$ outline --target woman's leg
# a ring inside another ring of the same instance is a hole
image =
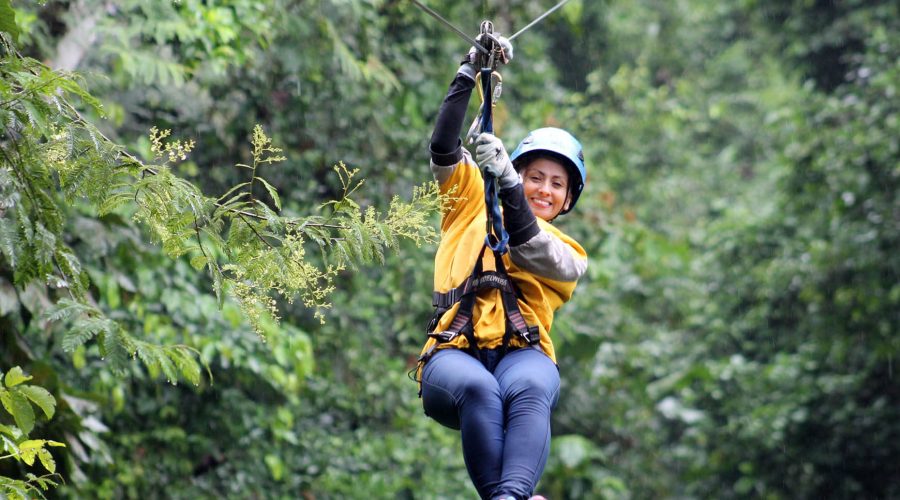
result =
[[[503,406],[497,381],[480,362],[465,352],[455,349],[445,349],[437,352],[425,365],[422,375],[422,396],[425,413],[443,425],[455,429],[460,429],[465,463],[470,477],[482,498],[487,498],[496,487],[500,479],[504,441],[504,419]]]
[[[550,416],[558,401],[560,382],[558,368],[542,351],[532,348],[510,351],[500,362],[494,374],[498,381],[506,412],[506,436],[503,455],[501,480],[493,495],[512,495],[518,498],[527,498],[533,491],[542,474],[549,454],[550,442]]]

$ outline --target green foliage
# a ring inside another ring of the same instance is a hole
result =
[[[630,498],[630,492],[624,482],[603,465],[607,458],[600,448],[590,440],[580,435],[553,436],[550,458],[539,488],[545,496],[555,498],[594,498],[601,499]]]
[[[32,405],[38,407],[49,421],[54,415],[57,402],[47,390],[39,386],[23,383],[29,381],[34,377],[25,374],[18,365],[4,373],[0,372],[0,401],[7,415],[13,418],[15,425],[3,424],[7,419],[0,413],[0,439],[2,443],[0,450],[0,461],[10,459],[23,463],[31,468],[37,459],[49,474],[38,476],[30,472],[25,475],[25,480],[20,480],[0,475],[0,494],[11,499],[45,498],[43,492],[58,485],[56,477],[56,462],[48,447],[64,447],[64,443],[43,439],[30,439],[29,435],[35,426],[35,414]]]
[[[339,199],[322,204],[317,215],[302,217],[283,214],[278,190],[259,173],[261,168],[284,160],[260,126],[253,130],[251,164],[237,164],[252,175],[219,198],[205,197],[198,187],[177,176],[172,168],[192,151],[194,142],[166,141],[167,132],[151,129],[150,150],[157,164],[148,166],[126,152],[81,116],[78,106],[87,106],[99,115],[102,107],[71,75],[53,71],[20,53],[4,38],[0,94],[2,185],[3,270],[9,272],[17,297],[10,311],[25,305],[27,310],[9,320],[15,329],[36,330],[33,314],[40,314],[40,328],[60,330],[59,347],[74,356],[75,366],[84,369],[86,352],[96,352],[119,377],[132,371],[128,358],[139,359],[150,377],[163,376],[173,383],[182,378],[196,386],[201,383],[200,350],[175,342],[160,343],[144,341],[130,318],[115,310],[122,299],[110,291],[99,305],[94,299],[98,284],[95,270],[86,268],[74,245],[68,222],[78,210],[102,219],[127,218],[143,224],[165,254],[172,258],[187,257],[196,270],[208,269],[219,309],[223,309],[230,294],[260,337],[280,330],[270,322],[277,317],[274,293],[290,303],[297,295],[321,317],[333,288],[332,281],[343,269],[383,259],[406,238],[421,244],[435,240],[434,227],[424,223],[442,203],[435,184],[414,189],[411,204],[394,197],[384,216],[373,207],[365,209],[350,197],[363,183],[355,179],[356,172],[341,164],[334,168],[343,187]],[[292,339],[291,360],[283,359],[260,374],[281,390],[293,390],[306,371],[307,357]],[[43,406],[47,402],[38,389],[29,387],[4,394],[4,405],[12,409],[17,425],[30,430],[34,419],[26,397]],[[21,455],[26,462],[51,463],[36,441],[27,443]],[[68,442],[86,444],[101,454],[104,447],[84,428]],[[67,466],[80,475],[81,467],[96,460],[82,451]],[[274,209],[253,191],[261,185],[274,205]],[[73,408],[72,413],[85,425],[90,416]],[[297,369],[293,375],[283,370],[284,365]],[[36,299],[35,304],[25,300],[26,292]]]
[[[865,85],[859,85],[856,75],[830,95],[811,93],[794,115],[785,117],[795,129],[782,159],[792,167],[779,181],[778,211],[744,226],[729,218],[714,240],[728,266],[718,265],[712,281],[722,292],[713,303],[725,314],[739,318],[728,332],[712,328],[719,340],[708,341],[721,360],[711,364],[710,379],[697,381],[705,389],[690,397],[691,404],[707,408],[714,420],[727,423],[728,435],[738,443],[753,443],[754,453],[720,450],[717,459],[742,471],[735,479],[735,491],[782,491],[784,495],[895,496],[892,466],[879,465],[899,450],[890,444],[891,425],[879,430],[853,422],[859,417],[887,423],[895,418],[896,399],[890,372],[899,347],[893,334],[898,328],[896,286],[898,262],[889,250],[900,239],[900,227],[891,220],[897,209],[898,174],[895,161],[897,149],[880,134],[896,131],[899,110],[884,99],[897,75],[895,63],[900,40],[876,29],[858,63],[866,70]],[[847,470],[838,481],[825,472],[834,468],[837,455]],[[786,476],[791,479],[784,490],[774,485],[775,475]],[[721,403],[713,403],[701,394],[722,393]],[[735,415],[749,415],[753,420],[741,422]],[[769,453],[778,459],[763,461],[760,456]],[[754,396],[735,398],[735,390]],[[830,439],[818,439],[824,432]]]
[[[65,204],[86,197],[96,205],[110,209],[111,199],[121,200],[121,191],[125,189],[129,170],[136,175],[140,170],[132,160],[131,167],[120,167],[116,159],[122,152],[84,120],[67,99],[76,99],[84,104],[97,106],[97,102],[73,80],[51,71],[35,61],[19,56],[11,45],[4,45],[3,81],[8,84],[0,94],[0,113],[6,117],[3,142],[4,176],[0,177],[5,195],[4,225],[5,231],[4,257],[13,267],[15,284],[22,287],[32,283],[47,284],[69,295],[46,313],[47,320],[72,320],[72,325],[62,342],[64,349],[70,351],[95,337],[99,340],[101,355],[109,358],[114,368],[121,370],[129,354],[136,353],[139,345],[160,354],[177,351],[173,361],[184,367],[183,376],[196,378],[199,367],[194,359],[185,364],[184,350],[166,350],[135,339],[89,302],[88,278],[74,252],[64,239]],[[54,199],[55,192],[61,192],[65,198]]]
[[[43,435],[68,445],[57,467],[68,483],[54,493],[79,498],[146,497],[164,493],[174,498],[267,496],[337,498],[473,498],[455,434],[424,417],[406,372],[413,366],[430,309],[433,246],[419,228],[437,227],[425,205],[397,200],[426,177],[429,127],[466,44],[405,2],[119,2],[113,13],[94,0],[15,4],[22,48],[37,60],[73,62],[85,79],[52,71],[24,58],[0,66],[0,147],[26,169],[0,168],[0,365],[25,367],[61,403]],[[516,61],[503,69],[505,91],[496,112],[497,131],[511,144],[536,125],[559,125],[573,130],[586,146],[589,181],[576,212],[558,222],[589,251],[589,272],[553,324],[564,388],[554,418],[553,449],[539,491],[553,498],[895,498],[898,422],[894,367],[898,349],[897,103],[897,2],[736,2],[574,2],[516,40]],[[536,1],[440,5],[441,13],[468,31],[488,17],[509,34],[547,7]],[[167,128],[193,136],[195,144],[161,136]],[[72,45],[83,48],[78,58],[59,55]],[[192,384],[153,384],[157,376]],[[150,166],[124,153],[139,150]]]
[[[15,13],[12,8],[9,0],[0,0],[0,32],[5,32],[12,36],[13,40],[18,39],[19,31],[15,21]]]
[[[228,291],[234,295],[259,333],[262,314],[276,316],[275,301],[268,295],[273,290],[290,300],[299,294],[307,307],[325,308],[333,277],[350,261],[368,261],[383,256],[384,248],[395,247],[398,236],[428,241],[433,238],[434,230],[422,224],[422,215],[436,211],[440,202],[435,185],[417,192],[410,206],[395,199],[383,223],[373,207],[364,214],[350,196],[360,186],[352,181],[356,171],[336,167],[344,189],[340,199],[330,203],[333,212],[327,217],[281,217],[253,195],[254,184],[261,183],[280,210],[281,202],[274,187],[256,173],[261,166],[285,160],[259,126],[253,131],[253,165],[237,165],[251,171],[251,180],[238,184],[217,201],[203,196],[195,186],[171,173],[171,163],[186,159],[194,142],[163,142],[169,133],[151,129],[151,149],[160,165],[145,166],[110,143],[78,114],[64,98],[75,95],[97,105],[76,83],[16,54],[8,45],[10,86],[2,97],[5,113],[19,121],[24,131],[7,154],[11,204],[14,191],[24,203],[15,213],[22,229],[9,237],[10,261],[25,260],[15,267],[18,284],[59,273],[59,283],[70,290],[74,301],[84,300],[86,278],[75,255],[59,239],[64,214],[48,194],[54,191],[54,178],[71,203],[81,194],[97,206],[101,216],[118,210],[125,204],[134,203],[133,218],[147,226],[166,254],[174,258],[187,254],[197,269],[209,268],[220,303]],[[79,311],[68,302],[47,317],[61,319],[78,312],[79,319],[64,342],[69,350],[97,335],[105,352],[118,367],[127,354],[137,354],[153,369],[170,366],[159,361],[168,351],[137,350],[137,342],[104,318],[102,312],[84,303]],[[305,260],[307,241],[314,240],[324,252],[335,246],[336,257],[321,269]],[[185,358],[179,354],[172,362],[182,366]],[[124,155],[125,163],[120,165],[117,156]],[[194,364],[185,375],[198,371]]]
[[[250,180],[239,183],[217,200],[205,199],[192,184],[174,176],[167,166],[152,169],[151,174],[116,192],[114,204],[133,199],[137,205],[133,218],[147,225],[166,253],[173,258],[188,254],[195,269],[208,268],[221,304],[226,291],[231,292],[258,333],[262,334],[260,323],[262,315],[277,317],[275,301],[269,295],[273,290],[289,301],[299,295],[306,306],[319,310],[330,306],[327,301],[334,277],[349,264],[370,262],[383,258],[384,250],[396,247],[398,238],[404,237],[420,242],[433,241],[434,229],[422,223],[427,214],[436,212],[442,202],[435,185],[415,190],[411,204],[406,204],[395,198],[384,218],[372,206],[364,213],[351,196],[363,183],[353,179],[358,170],[352,171],[342,164],[334,168],[343,187],[339,199],[323,204],[331,210],[327,216],[282,217],[254,195],[253,188],[258,184],[263,186],[279,211],[281,202],[276,189],[258,174],[261,167],[285,160],[258,125],[253,132],[252,164],[236,165],[250,171]],[[167,134],[152,130],[151,147],[157,159],[168,163],[186,158],[194,143],[162,143]],[[314,242],[327,256],[325,265],[319,267],[305,259],[307,242]]]
[[[563,431],[591,437],[636,497],[889,497],[896,494],[890,476],[897,449],[891,445],[896,397],[889,372],[896,353],[897,305],[893,300],[898,260],[884,251],[896,244],[897,225],[886,223],[896,211],[896,147],[880,133],[895,129],[895,107],[888,103],[896,71],[895,16],[886,16],[887,5],[857,8],[846,20],[879,19],[862,45],[839,46],[846,65],[840,84],[808,85],[801,79],[824,68],[791,65],[773,56],[782,27],[772,28],[764,9],[734,8],[710,10],[700,1],[685,18],[710,15],[720,20],[668,39],[664,45],[688,47],[711,26],[721,26],[724,33],[746,22],[741,36],[708,45],[704,67],[678,57],[662,64],[675,77],[659,82],[660,69],[621,67],[607,79],[600,70],[589,76],[591,100],[573,99],[576,121],[605,130],[597,158],[605,173],[594,196],[604,205],[605,239],[595,248],[586,232],[594,283],[566,309],[574,316],[557,327],[571,331],[560,350],[563,378],[580,380],[563,398],[557,419]],[[845,26],[823,5],[821,18],[795,12],[787,24],[829,21]],[[785,9],[799,12],[819,9],[798,1]],[[881,424],[860,430],[860,419]],[[765,62],[748,69],[754,57]]]

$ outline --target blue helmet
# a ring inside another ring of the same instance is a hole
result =
[[[586,171],[582,145],[576,138],[566,131],[558,128],[548,127],[533,130],[521,141],[510,157],[517,170],[526,164],[529,157],[542,153],[546,153],[559,160],[569,173],[570,192],[572,197],[568,209],[562,210],[559,215],[567,213],[574,207],[583,189],[586,179]]]

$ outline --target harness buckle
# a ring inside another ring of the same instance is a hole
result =
[[[538,326],[529,326],[525,332],[520,332],[520,334],[525,341],[530,345],[534,345],[540,343],[540,332]]]
[[[440,315],[436,313],[432,316],[432,317],[427,326],[426,327],[426,334],[430,335],[434,330],[436,328],[439,321]]]
[[[457,332],[451,331],[446,330],[444,331],[435,333],[435,332],[428,333],[427,336],[436,339],[438,343],[444,343],[449,342],[456,338],[461,332],[455,331]]]

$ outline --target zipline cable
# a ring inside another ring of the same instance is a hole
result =
[[[469,42],[480,51],[486,54],[490,53],[489,51],[463,31],[459,29],[452,24],[435,11],[423,4],[417,0],[411,0],[414,4],[418,6],[427,13],[442,23],[464,39]]]
[[[418,0],[409,0],[413,3],[457,34],[470,43],[483,53],[487,54],[489,51],[463,31],[458,28],[435,11],[422,3]],[[508,38],[511,41],[517,37],[525,31],[529,29],[560,8],[570,0],[562,0],[553,7]],[[483,12],[486,8],[483,2]]]
[[[511,41],[517,37],[522,33],[533,26],[558,9],[570,0],[562,0],[556,5],[550,9],[520,30],[509,37],[508,40]]]

